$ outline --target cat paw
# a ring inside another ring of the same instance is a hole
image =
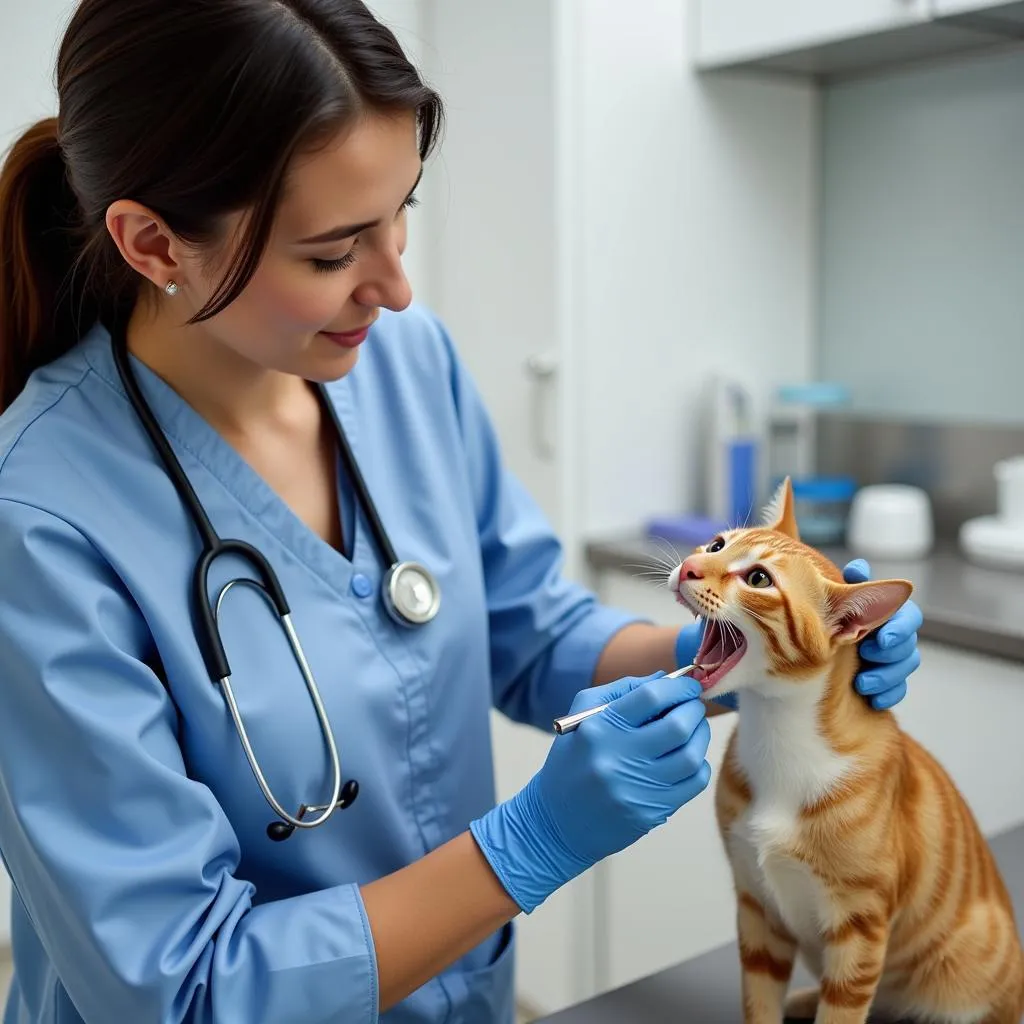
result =
[[[819,999],[819,990],[815,987],[796,990],[787,996],[785,1004],[785,1021],[815,1021]]]

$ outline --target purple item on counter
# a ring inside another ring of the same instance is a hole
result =
[[[719,520],[694,514],[680,514],[682,515],[654,517],[647,524],[647,535],[652,538],[658,537],[671,543],[679,543],[695,546],[707,543],[717,535],[727,529],[727,525]]]

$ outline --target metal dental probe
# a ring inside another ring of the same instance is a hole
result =
[[[581,722],[594,715],[604,711],[608,704],[601,704],[580,712],[554,719],[553,724],[556,733],[561,735],[575,730]],[[696,669],[706,667],[695,663],[681,668],[667,674],[668,678],[676,678],[690,673]]]

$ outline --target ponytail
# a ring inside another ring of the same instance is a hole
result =
[[[76,242],[79,223],[78,205],[68,181],[67,172],[58,139],[57,118],[49,118],[36,123],[15,142],[0,172],[0,412],[7,408],[24,387],[32,371],[60,355],[76,343],[79,321],[97,311],[89,309],[82,290],[71,287],[75,264],[81,254]]]

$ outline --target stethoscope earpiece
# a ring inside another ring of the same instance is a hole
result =
[[[268,838],[276,843],[286,840],[294,833],[297,826],[288,822],[279,820],[269,824],[266,830]],[[339,799],[335,805],[335,810],[343,810],[352,805],[359,794],[359,782],[354,779],[349,779],[342,787]],[[307,812],[320,813],[327,809],[326,806],[310,807],[303,805],[299,810],[296,820],[301,822]]]
[[[268,838],[275,842],[279,842],[289,838],[294,831],[294,826],[282,821],[276,821],[267,826],[267,832]]]
[[[350,779],[344,785],[337,806],[340,809],[345,809],[351,805],[357,798],[359,791],[359,785],[358,781],[354,779]]]

